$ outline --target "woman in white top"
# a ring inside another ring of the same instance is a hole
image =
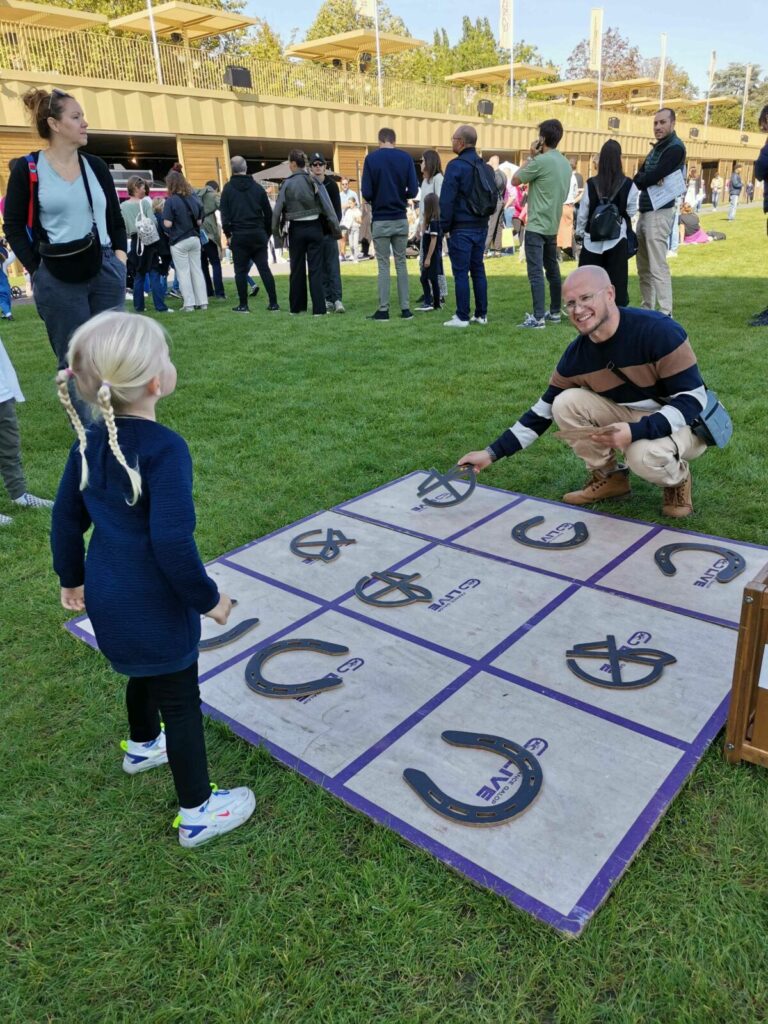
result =
[[[416,238],[420,237],[424,229],[424,203],[427,195],[434,194],[439,198],[443,182],[443,176],[440,156],[435,149],[428,149],[422,153],[421,164],[422,180],[418,195],[419,209],[419,216],[416,231]],[[447,296],[447,284],[442,263],[442,251],[436,255],[438,262],[438,277],[441,301]],[[433,301],[431,296],[422,295],[421,300],[417,301],[416,306],[420,306]],[[419,259],[421,267],[421,246]]]
[[[628,287],[628,222],[638,209],[639,190],[624,173],[621,160],[621,146],[614,140],[609,140],[603,146],[599,155],[597,175],[588,179],[579,206],[575,235],[583,244],[578,265],[598,265],[606,270],[616,291],[616,305],[629,306]],[[618,236],[611,239],[593,238],[590,233],[594,212],[598,206],[609,201],[613,203],[621,219]]]

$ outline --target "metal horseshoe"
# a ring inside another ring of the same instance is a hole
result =
[[[199,652],[204,652],[218,649],[231,643],[238,639],[259,624],[260,620],[256,617],[243,620],[225,633],[200,641],[198,645]]]
[[[434,468],[430,469],[429,474],[419,485],[417,489],[417,494],[425,505],[435,508],[443,508],[452,507],[466,500],[474,491],[477,480],[477,476],[472,467],[468,466],[455,465],[447,473],[442,474]],[[443,486],[452,497],[446,501],[440,501],[424,497],[429,493]],[[467,484],[467,490],[462,492],[453,486],[453,482],[457,480]]]
[[[683,550],[696,550],[712,552],[727,560],[729,564],[717,573],[716,582],[727,583],[743,572],[746,567],[746,561],[737,551],[714,545],[695,543],[674,543],[658,548],[654,555],[655,562],[664,575],[669,576],[675,575],[677,570],[672,563],[671,557],[673,553]]]
[[[573,536],[566,540],[552,543],[541,540],[535,540],[527,536],[527,530],[544,522],[544,516],[536,516],[517,524],[512,528],[511,535],[518,543],[538,549],[559,550],[577,547],[586,542],[589,537],[589,532],[584,522],[580,521],[571,524],[573,528]]]
[[[408,768],[403,771],[403,777],[423,802],[439,814],[457,823],[473,826],[487,826],[501,824],[520,814],[532,804],[541,789],[543,778],[542,769],[536,757],[529,751],[510,740],[491,735],[450,730],[442,733],[442,739],[455,746],[481,749],[500,755],[517,767],[521,775],[520,786],[513,796],[494,807],[473,805],[454,799],[437,787],[427,774],[417,769]]]
[[[338,676],[331,674],[320,679],[296,684],[277,684],[264,679],[261,669],[268,659],[278,654],[291,651],[307,651],[332,655],[343,655],[349,653],[349,648],[340,645],[313,639],[292,639],[275,642],[253,655],[246,666],[245,679],[249,688],[264,696],[276,698],[295,698],[320,692],[340,686],[343,682]]]

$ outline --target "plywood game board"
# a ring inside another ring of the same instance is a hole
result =
[[[479,485],[466,501],[451,508],[431,509],[416,493],[427,474],[421,470],[222,555],[207,567],[222,589],[239,600],[228,626],[255,615],[261,624],[231,644],[200,655],[204,709],[252,743],[265,745],[277,758],[478,883],[566,933],[578,935],[617,882],[725,721],[743,587],[766,561],[767,549],[598,513]],[[517,764],[492,752],[449,745],[441,735],[450,730],[503,737],[536,757],[544,780],[535,801],[523,813],[500,824],[469,827],[436,813],[403,779],[405,768],[423,771],[455,802],[494,811],[522,786]],[[342,682],[333,689],[298,699],[271,699],[247,688],[244,672],[252,656],[278,640],[313,639],[349,648],[342,656],[296,651],[277,655],[263,669],[270,681],[283,685],[333,675]],[[384,608],[364,604],[353,591],[360,578],[384,571],[419,575],[414,584],[429,589],[431,599],[407,606]],[[746,570],[729,584],[716,582],[723,560],[711,552],[683,551],[674,555],[675,576],[664,576],[652,558],[658,546],[689,541],[725,546],[744,557]],[[289,551],[291,539],[310,531],[339,531],[349,541],[332,562],[310,561]],[[590,532],[586,544],[563,550],[525,547],[511,538],[512,526],[538,515],[545,518],[529,535],[555,543],[573,535],[570,524],[580,520]],[[596,683],[583,680],[567,666],[566,653],[583,644],[606,643],[611,636],[619,653],[619,688],[612,688],[609,658],[572,657]],[[659,660],[653,651],[671,655],[656,683],[634,688]],[[74,635],[96,646],[88,618],[75,619],[68,626]],[[204,618],[203,638],[214,637],[222,628]]]

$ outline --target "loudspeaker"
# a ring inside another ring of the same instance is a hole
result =
[[[249,69],[241,66],[227,66],[224,75],[224,83],[231,87],[246,89],[252,89],[252,77]]]
[[[484,99],[477,102],[477,112],[479,116],[492,116],[494,109],[494,102]]]
[[[613,116],[608,118],[608,122],[607,122],[609,129],[614,130],[618,130],[620,127],[620,118]]]
[[[749,136],[743,133],[740,137],[740,142],[743,144],[748,144],[749,142]]]
[[[699,134],[699,129],[695,127],[694,127],[690,129],[689,133],[689,137],[692,138],[698,138]]]

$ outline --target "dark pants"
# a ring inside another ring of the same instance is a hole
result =
[[[136,312],[143,312],[145,308],[145,290],[148,284],[155,310],[161,312],[167,311],[167,306],[164,298],[165,292],[161,276],[159,272],[160,261],[159,252],[159,241],[143,247],[139,255],[137,235],[132,235],[130,241],[130,247],[128,255],[128,268],[132,268],[133,274],[133,305]]]
[[[155,676],[129,678],[126,690],[126,702],[131,740],[138,743],[148,742],[159,736],[161,717],[165,727],[168,758],[180,806],[187,808],[199,806],[207,800],[211,791],[208,773],[198,679],[198,665],[195,661],[191,666],[178,672]]]
[[[592,265],[604,267],[616,291],[616,305],[621,306],[629,306],[628,287],[628,267],[627,244],[626,239],[621,239],[614,247],[601,253],[589,252],[585,246],[582,247],[579,259],[579,266]]]
[[[557,248],[556,235],[546,236],[527,229],[525,236],[525,251],[528,277],[533,301],[533,316],[541,320],[546,313],[545,302],[546,298],[544,279],[545,275],[550,287],[550,312],[559,312],[561,305],[561,278],[559,264],[557,258]]]
[[[208,297],[214,296],[220,298],[225,298],[220,255],[219,249],[215,241],[211,239],[201,247],[201,264]]]
[[[338,243],[336,239],[330,234],[324,234],[322,245],[322,258],[323,288],[326,301],[333,303],[342,299],[342,287]]]
[[[67,367],[66,355],[71,336],[77,328],[97,314],[109,310],[124,310],[126,289],[126,269],[111,249],[105,248],[102,253],[102,268],[90,281],[77,284],[65,283],[54,277],[42,263],[35,272],[32,284],[35,303],[38,312],[45,324],[51,346],[56,356],[58,370]],[[76,409],[84,422],[90,422],[90,412],[87,405],[79,400],[72,386],[71,391]]]
[[[255,231],[251,232],[235,231],[231,238],[231,249],[233,257],[236,287],[240,306],[248,306],[248,271],[253,261],[263,282],[269,299],[269,304],[277,305],[277,297],[274,278],[269,267],[267,241],[267,237],[264,231]]]
[[[0,403],[0,473],[9,496],[12,500],[21,497],[27,490],[26,482],[22,467],[20,437],[17,417],[15,410],[16,400],[12,398]]]
[[[480,228],[463,228],[453,229],[448,240],[448,248],[455,283],[456,299],[456,317],[467,322],[470,318],[470,298],[469,279],[471,275],[475,304],[475,316],[487,317],[487,282],[483,259],[487,227]]]
[[[322,261],[322,250],[324,234],[319,219],[307,221],[289,221],[290,284],[289,297],[290,310],[293,314],[307,311],[307,271],[309,278],[309,290],[312,301],[312,311],[314,315],[326,314],[323,284]]]
[[[423,295],[424,304],[432,304],[435,309],[440,309],[440,292],[439,283],[440,261],[436,251],[431,259],[429,268],[422,267],[420,279]]]

